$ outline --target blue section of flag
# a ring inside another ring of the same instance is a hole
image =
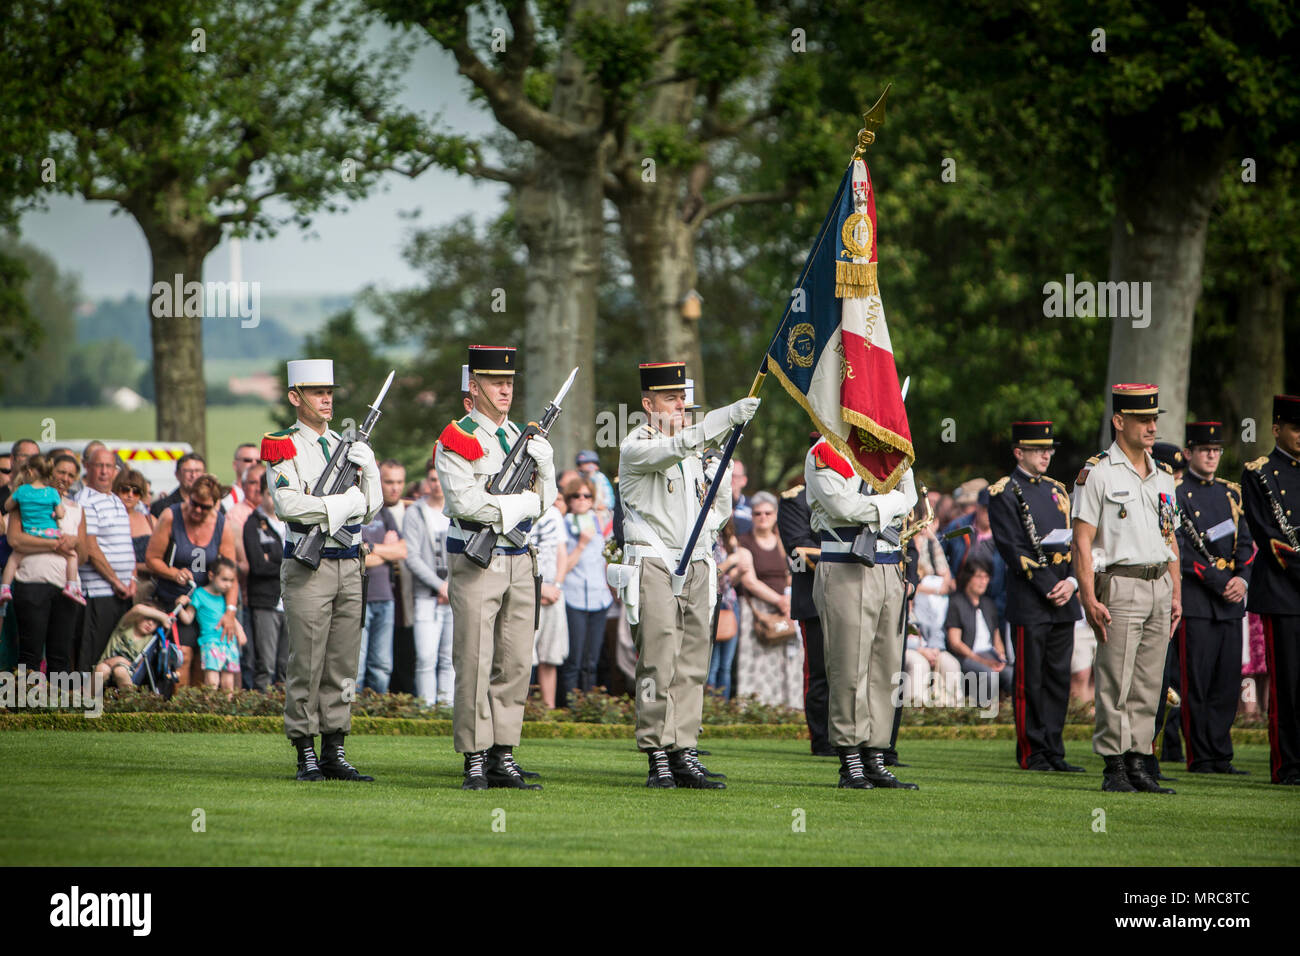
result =
[[[787,305],[779,332],[774,336],[768,355],[801,393],[807,395],[815,369],[828,342],[841,324],[841,300],[835,296],[837,258],[841,246],[840,233],[843,222],[853,212],[851,163],[843,176],[838,190]]]

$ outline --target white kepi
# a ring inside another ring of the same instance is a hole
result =
[[[309,359],[287,361],[288,388],[315,387],[334,387],[333,361],[328,359]]]

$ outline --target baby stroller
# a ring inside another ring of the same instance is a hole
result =
[[[141,653],[132,664],[132,682],[138,687],[147,685],[151,691],[167,699],[172,698],[178,677],[178,671],[184,659],[176,629],[176,610],[172,611],[166,624],[160,624],[155,630],[154,635]],[[190,593],[195,588],[191,584]]]

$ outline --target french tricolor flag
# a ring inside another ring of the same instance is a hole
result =
[[[912,463],[915,457],[877,279],[876,202],[868,168],[857,158],[849,166],[790,299],[781,326],[767,355],[767,368],[810,415],[816,428],[877,492],[891,491]]]

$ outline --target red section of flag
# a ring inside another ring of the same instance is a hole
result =
[[[906,449],[911,449],[910,429],[901,394],[894,357],[888,350],[868,344],[862,336],[841,329],[841,337],[847,369],[841,388],[841,403],[845,420],[854,426],[849,436],[848,444],[859,464],[880,482],[885,483],[903,463],[906,468],[908,453],[893,446],[904,444]]]

